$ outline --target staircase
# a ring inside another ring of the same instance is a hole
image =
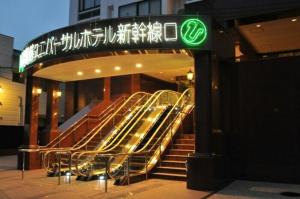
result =
[[[194,143],[195,145],[195,139],[194,134],[182,134],[177,137],[177,138],[167,151],[164,154],[161,161],[152,174],[151,174],[153,178],[159,178],[166,179],[179,180],[186,181],[186,164],[187,158],[189,153],[193,153],[195,148]]]

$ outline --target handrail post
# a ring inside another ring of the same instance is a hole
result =
[[[146,171],[145,176],[146,180],[148,180],[148,167],[147,169],[148,163],[148,152],[146,152],[145,159],[145,173]]]
[[[108,185],[107,187],[108,183],[108,164],[109,158],[105,158],[106,162],[105,160],[105,193],[107,193],[107,191]]]
[[[58,153],[58,172],[59,170],[58,177],[58,185],[60,185],[61,181],[60,177],[61,179],[61,155],[62,154]]]
[[[127,160],[127,182],[129,186],[130,184],[130,155],[128,155]]]
[[[160,140],[159,149],[159,163],[161,167],[161,148],[162,140]]]
[[[22,159],[22,180],[24,180],[25,164],[25,151],[22,151],[23,158]]]
[[[69,184],[71,184],[72,170],[71,171],[72,158],[72,154],[70,150],[69,159]]]

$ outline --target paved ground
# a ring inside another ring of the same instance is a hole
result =
[[[240,181],[235,181],[224,189],[216,193],[212,194],[207,192],[195,191],[186,189],[186,182],[181,182],[164,180],[152,179],[139,183],[133,184],[129,186],[114,186],[110,180],[109,182],[108,193],[104,193],[104,180],[99,180],[87,182],[76,181],[72,176],[72,184],[68,184],[68,177],[62,177],[62,184],[58,186],[56,177],[46,177],[44,170],[25,171],[25,180],[21,181],[21,172],[15,169],[16,167],[16,156],[6,156],[4,157],[0,157],[0,199],[37,199],[41,198],[52,199],[78,199],[94,198],[115,199],[199,199],[203,198],[216,199],[225,199],[229,198],[238,199],[252,199],[256,198],[267,199],[287,199],[290,197],[281,196],[280,193],[285,191],[298,192],[300,193],[300,185],[279,184],[258,182]]]

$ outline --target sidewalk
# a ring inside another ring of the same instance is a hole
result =
[[[76,181],[73,175],[71,184],[68,184],[68,176],[61,176],[61,185],[58,185],[58,177],[46,177],[45,170],[37,170],[25,171],[25,178],[21,181],[21,171],[16,170],[16,156],[2,156],[0,159],[0,199],[37,199],[41,198],[54,199],[86,199],[90,198],[113,199],[199,199],[203,198],[216,199],[283,199],[293,198],[280,195],[281,192],[296,192],[300,193],[300,185],[284,184],[260,182],[240,181],[236,181],[218,192],[213,194],[208,192],[190,190],[186,189],[186,182],[152,179],[127,186],[117,186],[113,185],[113,181],[109,179],[108,188],[108,193],[104,193],[104,180],[97,180],[85,182],[81,181]],[[292,197],[295,198],[300,198],[300,197]]]

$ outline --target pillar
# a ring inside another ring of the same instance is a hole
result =
[[[191,189],[208,191],[206,190],[214,190],[218,188],[223,183],[220,177],[220,167],[222,167],[222,157],[218,156],[213,153],[212,144],[212,74],[212,60],[213,58],[210,52],[198,52],[194,54],[195,80],[195,111],[194,109],[195,117],[195,154],[187,159],[187,188]]]
[[[135,93],[136,92],[140,91],[140,74],[134,74],[132,75],[131,76],[131,94]]]
[[[111,99],[110,100],[111,95],[110,97],[111,91],[111,78],[109,77],[105,77],[104,80],[104,88],[103,92],[104,92],[103,98],[105,103],[110,103],[110,101]]]
[[[47,143],[51,142],[52,140],[58,136],[58,130],[59,110],[59,96],[57,96],[57,92],[60,91],[59,88],[59,83],[60,82],[48,80],[50,81],[47,81],[47,104],[46,117],[47,123],[46,130],[47,138],[46,136]]]
[[[25,112],[24,135],[24,141],[22,146],[20,147],[25,148],[33,149],[38,148],[38,131],[39,109],[39,94],[37,89],[41,89],[40,86],[40,80],[37,78],[32,76],[28,76],[27,78],[26,85],[26,101]],[[26,155],[25,164],[25,168],[28,169],[35,169],[40,168],[40,158],[39,153],[27,153]],[[18,153],[18,168],[21,169],[22,161],[22,154]]]

